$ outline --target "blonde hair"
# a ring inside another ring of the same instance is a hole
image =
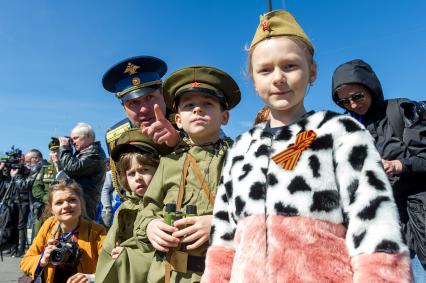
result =
[[[313,58],[314,54],[314,50],[311,45],[306,42],[306,40],[299,36],[293,35],[281,35],[283,36],[271,37],[264,40],[268,40],[279,37],[285,37],[291,40],[296,44],[304,51],[309,67],[310,68],[312,64],[316,64]],[[252,56],[253,53],[258,43],[257,44],[253,46],[248,50],[247,71],[249,77],[253,80]]]
[[[50,216],[52,216],[52,212],[53,198],[54,193],[58,191],[69,191],[75,195],[79,199],[81,207],[81,217],[87,217],[86,210],[86,206],[84,197],[83,192],[79,184],[74,181],[70,180],[60,181],[52,183],[48,190],[48,196],[43,213],[42,220],[46,219]]]

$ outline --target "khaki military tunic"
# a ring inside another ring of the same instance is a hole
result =
[[[102,249],[98,261],[95,282],[106,282],[110,283],[119,282],[146,282],[149,269],[154,254],[154,250],[151,245],[144,244],[137,241],[133,234],[134,228],[134,222],[143,198],[134,195],[130,195],[127,200],[123,202],[117,210],[115,214],[113,223],[103,243]],[[111,259],[111,251],[115,248],[117,243],[124,248],[116,260]]]
[[[36,236],[42,225],[43,224],[42,213],[44,207],[44,203],[47,201],[48,189],[49,187],[55,179],[57,173],[57,169],[53,163],[43,165],[38,174],[33,184],[32,189],[32,194],[34,198],[33,208],[33,212],[36,213],[33,227],[32,236],[32,240]]]
[[[52,164],[46,164],[48,165],[43,165],[38,174],[34,182],[32,189],[32,194],[34,198],[38,201],[43,203],[46,199],[45,199],[47,195],[49,186],[55,179],[55,177],[57,173],[56,167]]]
[[[139,212],[137,222],[135,225],[135,232],[139,240],[143,243],[149,243],[146,233],[147,224],[154,219],[163,217],[165,204],[177,202],[179,190],[184,164],[188,154],[193,157],[209,190],[210,195],[215,196],[218,183],[220,178],[225,154],[232,141],[228,140],[225,141],[221,140],[216,144],[207,146],[192,146],[186,138],[178,146],[175,152],[161,159],[160,164],[144,196],[143,203],[144,208]],[[208,195],[201,187],[200,181],[192,168],[189,168],[186,177],[181,211],[185,213],[187,205],[197,205],[197,216],[206,215],[211,215],[213,210],[213,206],[209,199]],[[165,263],[156,257],[154,257],[149,272],[147,282],[164,282],[165,272]],[[171,277],[171,282],[199,282],[202,274],[201,272],[193,272],[188,268],[188,273],[179,273],[172,270]],[[197,256],[205,257],[208,245],[208,241],[196,250],[188,251],[189,256]]]

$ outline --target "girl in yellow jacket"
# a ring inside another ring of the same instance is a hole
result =
[[[93,282],[98,257],[106,232],[102,226],[84,218],[85,214],[85,205],[82,190],[76,182],[62,181],[53,185],[49,188],[47,208],[52,216],[46,220],[21,262],[21,270],[26,274],[34,278],[41,275],[44,279],[44,282],[48,283],[53,282],[57,283],[62,282]]]

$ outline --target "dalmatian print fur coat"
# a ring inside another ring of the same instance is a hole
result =
[[[306,114],[293,124],[283,127],[273,134],[267,122],[260,124],[238,137],[232,148],[228,152],[216,198],[210,246],[207,253],[206,268],[202,282],[398,282],[411,282],[410,263],[406,246],[403,242],[398,221],[398,214],[390,185],[382,167],[380,157],[375,148],[372,138],[366,129],[353,118],[327,111]],[[297,133],[313,129],[317,136],[309,148],[303,151],[294,169],[286,170],[276,165],[271,157],[294,143]]]

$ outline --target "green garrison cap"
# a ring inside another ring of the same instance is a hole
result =
[[[156,156],[165,155],[172,152],[174,148],[169,147],[164,144],[157,144],[148,136],[142,133],[140,128],[133,128],[124,132],[117,141],[115,146],[111,152],[111,157],[115,162],[119,162],[120,154],[127,151],[141,151],[147,153],[152,154]]]
[[[222,105],[224,105],[225,109],[231,109],[239,103],[241,96],[239,87],[233,78],[225,72],[217,68],[206,66],[191,66],[176,71],[170,75],[164,83],[163,88],[163,95],[166,104],[170,109],[177,110],[176,104],[179,98],[183,93],[192,92],[199,92],[209,94],[216,97]]]
[[[260,16],[260,22],[250,46],[250,48],[267,38],[278,36],[288,35],[292,35],[300,37],[302,39],[314,50],[314,47],[305,33],[294,17],[288,11],[280,10],[275,10]]]

